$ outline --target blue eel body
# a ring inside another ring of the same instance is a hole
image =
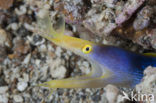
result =
[[[124,49],[112,46],[96,45],[93,50],[92,55],[91,53],[91,58],[99,63],[103,66],[107,68],[112,72],[114,73],[116,77],[114,79],[110,79],[112,80],[110,81],[114,83],[123,82],[124,78],[128,78],[128,76],[131,76],[130,79],[133,79],[131,85],[131,87],[133,87],[140,82],[143,77],[143,73],[145,69],[147,66],[151,66],[156,67],[156,57],[141,55],[143,54],[139,54],[129,51],[128,51]]]

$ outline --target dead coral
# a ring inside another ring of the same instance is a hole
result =
[[[123,23],[121,27],[116,28],[112,33],[112,34],[116,35],[120,35],[122,37],[127,38],[131,40],[136,43],[140,44],[141,45],[145,48],[151,48],[149,47],[156,48],[155,45],[156,39],[155,34],[156,36],[155,26],[156,24],[155,19],[156,11],[155,7],[150,5],[147,5],[144,7],[139,11],[138,10],[138,14],[136,14],[136,18],[134,18],[134,17],[127,21],[128,22]]]
[[[149,6],[145,6],[137,15],[137,16],[134,22],[133,21],[133,26],[135,30],[141,30],[148,27],[150,25],[150,21],[153,14],[153,8]]]
[[[111,8],[106,8],[109,3],[109,1],[105,1],[104,5],[99,5],[95,7],[92,8],[88,13],[86,17],[86,20],[83,22],[84,26],[94,33],[97,34],[102,35],[100,34],[106,35],[110,34],[115,28],[119,26],[130,18],[134,13],[145,1],[146,0],[130,0],[125,3],[127,4],[123,4],[122,2],[116,2],[116,6],[112,7],[116,10],[115,11]],[[112,0],[111,3],[114,3]]]
[[[59,0],[61,1],[54,2],[54,8],[55,10],[60,12],[64,14],[65,16],[66,22],[69,23],[79,24],[83,19],[84,13],[86,13],[88,9],[87,5],[88,7],[90,3],[89,4],[89,0],[86,1],[86,2],[81,0],[76,0],[72,1],[64,0],[65,1]],[[86,4],[85,4],[87,1],[88,5]]]
[[[94,33],[99,35],[101,34],[105,35],[109,34],[112,30],[113,27],[113,30],[116,26],[114,19],[115,19],[115,15],[114,11],[110,8],[101,7],[102,10],[99,11],[99,7],[100,9],[99,5],[98,7],[95,7],[91,9],[88,13],[86,17],[86,20],[83,21],[83,25],[88,29]]]
[[[146,1],[144,0],[128,0],[128,1],[125,5],[122,12],[119,14],[117,14],[117,18],[115,20],[117,25],[120,25],[131,17],[136,10]]]

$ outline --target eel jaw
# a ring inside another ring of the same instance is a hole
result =
[[[96,88],[103,87],[108,84],[109,80],[108,82],[108,78],[111,78],[112,75],[111,72],[106,69],[104,69],[102,65],[102,68],[101,66],[96,64],[95,62],[91,62],[92,65],[92,69],[90,73],[85,75],[83,75],[79,77],[73,77],[65,79],[53,80],[46,82],[42,84],[37,85],[40,86],[51,88],[53,89],[60,88]]]
[[[40,86],[46,87],[54,89],[61,88],[93,88],[102,87],[108,83],[103,82],[103,79],[105,79],[110,76],[107,74],[103,75],[99,77],[92,77],[91,74],[87,74],[89,75],[79,76],[81,77],[70,78],[57,80],[53,80],[37,85]]]

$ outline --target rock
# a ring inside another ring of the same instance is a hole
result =
[[[28,54],[25,58],[23,62],[23,64],[28,64],[29,63],[31,58],[31,54]]]
[[[101,96],[99,95],[94,95],[93,94],[92,99],[94,102],[99,101],[101,100]]]
[[[41,36],[37,35],[33,35],[33,39],[32,43],[36,46],[38,46],[44,43],[45,42],[45,38],[44,40]]]
[[[136,19],[133,24],[134,29],[137,30],[141,30],[145,28],[150,24],[150,20],[148,19]]]
[[[105,87],[106,93],[106,97],[109,103],[116,103],[117,98],[119,91],[119,89],[118,88],[112,85],[108,85]]]
[[[48,69],[49,69],[48,65],[44,65],[41,69],[40,72],[42,73],[39,75],[43,75],[41,76],[41,80],[46,80],[47,78],[47,74],[49,73]],[[40,66],[40,65],[39,64],[39,66]],[[51,74],[51,73],[50,72],[50,74]]]
[[[41,60],[37,59],[36,58],[35,63],[38,67],[39,66],[41,62]]]
[[[29,43],[25,42],[24,40],[20,38],[16,38],[15,40],[14,38],[14,48],[13,49],[15,54],[17,54],[19,56],[23,54],[27,54],[30,50],[30,46]]]
[[[60,47],[56,47],[56,49],[55,54],[59,57],[61,57],[62,49]]]
[[[27,73],[23,73],[23,81],[25,82],[29,82],[29,75]]]
[[[23,26],[25,25],[21,25],[21,27],[20,25],[16,33],[14,34],[18,37],[25,37],[29,34],[30,34],[32,33]],[[24,21],[25,20],[27,19],[23,19],[23,21],[23,22],[27,22],[29,21]]]
[[[65,67],[61,65],[61,66],[58,67],[54,70],[51,69],[51,72],[50,70],[52,77],[62,79],[60,78],[64,78],[66,73],[66,68]]]
[[[9,100],[7,95],[0,95],[0,103],[8,103],[8,99]]]
[[[151,18],[153,14],[153,12],[151,11],[153,11],[152,7],[148,6],[146,6],[138,13],[137,17],[133,23],[133,26],[135,30],[141,30],[149,26]]]
[[[0,63],[2,63],[7,56],[6,47],[4,47],[0,45]]]
[[[8,86],[1,86],[0,89],[0,94],[3,94],[7,92],[8,90]]]
[[[118,0],[91,0],[92,3],[107,3],[112,4],[116,2]]]
[[[86,28],[92,32],[93,33],[99,35],[109,35],[111,31],[117,27],[117,24],[116,26],[114,19],[115,21],[115,12],[110,8],[105,8],[101,6],[99,7],[97,7],[90,9],[91,10],[87,13],[86,18],[83,22],[83,24],[85,27]],[[99,8],[103,8],[102,9],[102,10],[100,9],[100,12],[99,9]]]
[[[22,92],[27,88],[28,84],[27,82],[18,82],[17,87],[18,90]]]
[[[138,12],[137,16],[134,20],[134,21],[129,20],[128,22],[127,20],[127,23],[123,23],[122,26],[123,27],[119,27],[112,32],[112,34],[117,34],[121,36],[122,37],[124,37],[131,40],[135,43],[139,44],[140,45],[144,47],[142,48],[148,48],[148,49],[152,47],[155,48],[156,48],[156,44],[155,46],[156,41],[156,37],[155,20],[156,20],[154,14],[155,16],[156,12],[155,7],[147,5],[144,7],[139,11]],[[135,0],[137,1],[139,0]],[[126,24],[128,23],[128,25]]]
[[[123,103],[124,101],[123,97],[125,97],[123,95],[119,95],[118,94],[116,103]]]
[[[47,48],[46,45],[43,44],[37,47],[40,47],[38,48],[41,53],[43,53],[41,52],[45,53],[47,52]]]
[[[9,36],[4,30],[0,28],[0,45],[2,46],[6,46],[11,47],[11,42]]]
[[[29,82],[29,75],[25,73],[23,73],[22,78],[19,78],[18,76],[18,81],[27,82]]]
[[[154,29],[149,32],[149,36],[150,36],[152,40],[149,42],[151,42],[151,46],[155,49],[156,49],[156,34],[155,36],[156,32],[156,28]]]
[[[27,23],[24,23],[24,26],[27,30],[32,31],[35,29],[33,26]]]
[[[80,22],[81,20],[82,22],[82,17],[85,15],[83,15],[88,9],[91,5],[90,0],[84,0],[86,1],[80,0],[63,0],[65,1],[58,0],[62,2],[56,2],[54,3],[54,7],[55,11],[59,11],[59,12],[64,14],[65,15],[65,19],[67,23],[79,24]]]
[[[20,16],[20,15],[24,15],[27,11],[26,6],[25,5],[21,5],[19,9],[16,8],[15,10],[16,14]]]
[[[108,101],[106,97],[106,94],[105,93],[101,95],[101,102],[99,103],[108,103]]]
[[[63,78],[64,78],[66,74],[67,71],[65,66],[62,65],[62,63],[61,59],[57,58],[56,60],[50,60],[52,59],[48,60],[50,69],[50,73],[52,77],[56,78],[60,78],[58,79]]]
[[[138,91],[142,91],[143,93],[147,93],[145,92],[150,93],[151,92],[152,93],[156,86],[155,81],[156,83],[156,68],[150,66],[146,68],[144,72],[145,75],[142,82],[140,84],[136,85],[136,90]],[[155,94],[156,96],[156,91]]]
[[[16,103],[20,103],[24,101],[23,100],[22,96],[18,95],[14,95],[13,98],[13,99]]]
[[[144,0],[129,0],[124,6],[123,11],[119,14],[118,15],[115,19],[116,24],[120,25],[129,19],[140,6],[144,4],[143,3],[146,1]]]
[[[83,62],[78,61],[78,63],[79,67],[82,72],[82,73],[86,74],[90,73],[91,70],[90,69],[89,63],[87,61],[83,61]]]
[[[10,23],[12,24],[8,24],[10,25],[6,28],[11,29],[15,31],[18,30],[19,26],[17,23]]]

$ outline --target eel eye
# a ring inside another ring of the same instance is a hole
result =
[[[83,53],[87,54],[91,52],[92,50],[92,46],[90,45],[85,45],[82,50],[83,52]]]

